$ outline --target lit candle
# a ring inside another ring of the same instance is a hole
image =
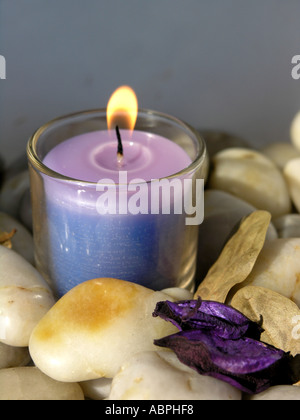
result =
[[[193,161],[184,149],[174,142],[163,136],[145,131],[133,130],[138,111],[137,107],[133,118],[131,114],[132,107],[125,111],[123,104],[115,109],[109,117],[110,104],[108,104],[107,115],[109,130],[97,130],[74,136],[56,145],[44,156],[43,165],[59,176],[48,177],[43,175],[46,221],[43,243],[47,254],[47,275],[58,295],[62,295],[76,285],[86,280],[99,277],[112,277],[135,282],[157,290],[182,284],[182,272],[187,270],[187,238],[191,239],[191,244],[195,249],[197,230],[196,226],[186,226],[186,214],[161,214],[153,204],[149,186],[152,180],[164,179],[180,172],[189,167]],[[183,201],[183,190],[170,194],[170,208],[177,199]],[[42,272],[45,271],[45,256],[38,248],[35,253],[42,255],[37,258]],[[130,118],[130,123],[126,122],[127,129],[119,129],[119,125],[124,127],[124,116]],[[185,177],[192,178],[194,170]],[[178,175],[178,179],[183,180],[184,175]],[[124,99],[130,104],[132,99]],[[143,191],[145,184],[148,189]]]

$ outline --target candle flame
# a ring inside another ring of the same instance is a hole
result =
[[[107,108],[107,124],[109,130],[115,130],[116,126],[120,127],[118,128],[128,129],[132,132],[134,129],[136,123],[138,111],[138,101],[135,92],[128,86],[121,86],[113,93],[108,103]]]

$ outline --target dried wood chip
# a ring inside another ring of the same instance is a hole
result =
[[[219,258],[209,271],[206,277],[199,286],[195,294],[195,299],[200,296],[204,300],[212,300],[224,303],[230,290],[237,284],[242,283],[248,276],[252,270],[257,258],[263,247],[268,229],[271,219],[271,214],[266,211],[259,210],[252,213],[242,221],[238,230],[226,244]]]
[[[261,340],[278,348],[286,352],[290,352],[293,356],[300,354],[300,308],[288,298],[269,289],[256,286],[248,286],[239,290],[232,298],[231,305],[253,321],[258,322],[262,317],[262,328],[266,331],[261,335]]]

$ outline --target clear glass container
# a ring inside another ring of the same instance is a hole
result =
[[[29,165],[33,214],[33,228],[36,266],[59,297],[83,281],[103,277],[112,277],[137,283],[156,290],[173,287],[193,288],[196,269],[198,234],[198,225],[187,221],[187,214],[152,214],[149,210],[149,214],[98,214],[96,203],[99,194],[96,183],[69,178],[48,168],[43,162],[47,154],[58,145],[66,140],[78,135],[100,130],[107,130],[106,109],[87,111],[62,117],[50,122],[37,130],[28,142],[27,150]],[[187,152],[192,162],[187,168],[166,178],[170,182],[175,179],[190,180],[194,204],[196,199],[196,193],[205,183],[198,184],[196,180],[205,180],[208,172],[208,161],[205,144],[198,132],[188,125],[173,117],[149,110],[139,110],[135,130],[160,135],[176,143]],[[118,185],[118,191],[122,191],[127,185]],[[175,200],[175,192],[171,200]]]

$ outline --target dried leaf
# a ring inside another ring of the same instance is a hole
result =
[[[300,309],[296,304],[286,297],[266,288],[255,286],[248,286],[239,290],[232,298],[231,305],[240,311],[254,322],[256,322],[262,317],[264,332],[261,337],[261,340],[294,355],[300,354]]]
[[[212,300],[221,302],[225,302],[228,294],[234,285],[244,282],[252,270],[259,254],[263,247],[268,229],[271,219],[271,214],[266,211],[259,210],[252,213],[242,221],[238,230],[226,244],[219,258],[209,271],[206,277],[199,286],[195,295],[195,299],[199,296],[204,300]]]
[[[10,249],[12,248],[12,244],[11,240],[15,234],[17,230],[15,229],[14,229],[9,233],[0,231],[0,245],[4,246]]]

